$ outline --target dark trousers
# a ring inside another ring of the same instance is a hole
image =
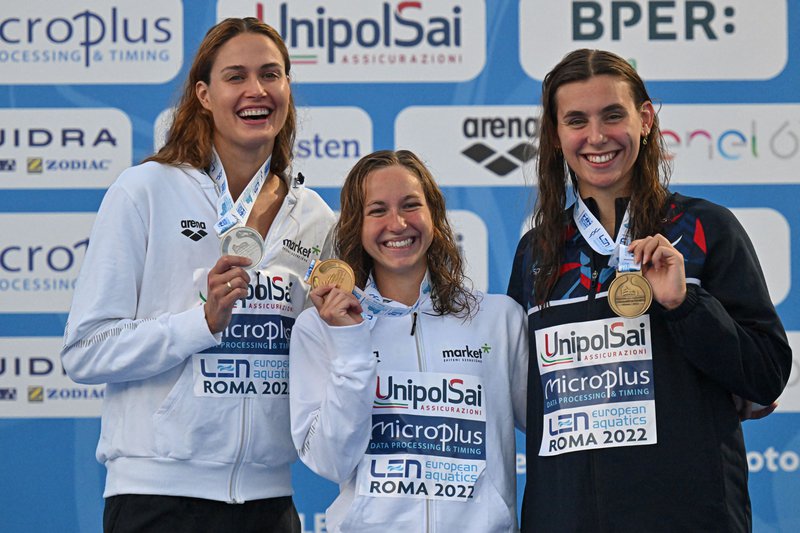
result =
[[[216,533],[220,532],[253,533],[300,533],[300,523],[298,515],[290,496],[250,501],[243,504],[234,504],[197,498],[155,495],[115,495],[106,499],[103,520],[104,533]]]

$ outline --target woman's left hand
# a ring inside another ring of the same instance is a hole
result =
[[[642,265],[642,273],[652,286],[654,299],[665,308],[669,310],[677,308],[685,299],[687,290],[683,255],[662,235],[658,234],[633,241],[628,248],[634,255],[635,260]]]

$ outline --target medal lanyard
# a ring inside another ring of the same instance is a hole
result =
[[[588,208],[578,194],[576,204],[573,208],[573,219],[581,234],[593,250],[602,255],[610,256],[608,264],[612,267],[616,267],[618,271],[623,272],[636,271],[640,270],[640,265],[635,262],[633,253],[627,250],[630,243],[629,229],[630,207],[627,207],[615,242],[599,221]]]
[[[232,228],[238,225],[245,225],[248,217],[253,207],[255,200],[269,173],[271,156],[267,158],[265,162],[251,179],[236,201],[233,200],[228,186],[226,174],[216,149],[212,149],[212,160],[208,170],[208,174],[214,182],[218,195],[216,206],[217,210],[218,221],[214,226],[216,233],[221,236]]]
[[[399,307],[395,305],[390,305],[393,300],[381,297],[373,278],[371,276],[363,291],[357,287],[353,288],[353,293],[356,297],[361,305],[363,310],[362,315],[367,321],[372,321],[374,317],[378,316],[395,317],[403,317],[417,310],[421,304],[430,293],[431,289],[427,273],[421,285],[419,298],[411,307]]]

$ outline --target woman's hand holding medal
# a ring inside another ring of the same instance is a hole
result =
[[[627,249],[634,254],[636,262],[642,265],[642,273],[652,287],[654,299],[668,310],[676,309],[685,299],[687,291],[683,255],[662,235],[658,234],[633,241]]]
[[[233,255],[223,255],[209,272],[207,283],[207,300],[204,306],[205,317],[210,331],[215,334],[224,330],[230,322],[236,300],[246,297],[249,284],[249,275],[245,269],[252,263],[249,258]]]
[[[361,314],[363,308],[353,293],[355,278],[352,268],[343,261],[336,259],[329,259],[312,265],[312,272],[306,277],[312,288],[310,299],[317,309],[322,319],[330,326],[343,326],[360,324],[363,320]]]

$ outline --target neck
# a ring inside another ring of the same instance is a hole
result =
[[[216,146],[217,151],[226,174],[229,189],[234,202],[238,199],[244,189],[256,173],[264,163],[271,152],[257,151],[232,150],[223,146]]]
[[[376,268],[373,272],[374,279],[379,291],[382,296],[409,306],[413,305],[419,297],[420,286],[424,277],[425,270],[418,274],[396,274],[382,271]]]

